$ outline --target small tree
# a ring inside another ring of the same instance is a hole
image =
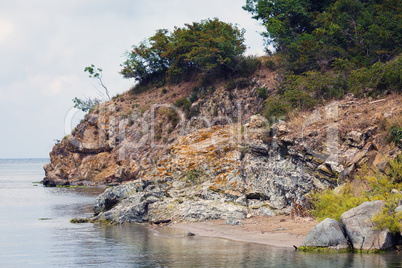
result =
[[[88,111],[93,107],[101,103],[101,100],[97,98],[89,98],[81,99],[76,97],[72,100],[74,104],[74,108],[80,109],[84,112]],[[109,90],[108,89],[105,85],[102,78],[102,69],[98,68],[96,68],[92,63],[91,66],[85,67],[84,72],[88,72],[90,78],[97,79],[102,87],[104,88],[107,98],[110,100]],[[100,94],[104,95],[99,91]]]
[[[97,79],[102,87],[103,87],[108,98],[110,100],[109,90],[108,89],[105,85],[102,79],[102,72],[103,70],[99,68],[96,68],[92,63],[91,66],[85,67],[84,72],[88,72],[89,73],[89,77],[92,78]]]

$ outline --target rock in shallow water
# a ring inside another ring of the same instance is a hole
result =
[[[333,219],[327,218],[315,226],[310,232],[302,243],[301,247],[325,247],[330,249],[341,250],[347,250],[349,247],[344,231],[340,223]]]

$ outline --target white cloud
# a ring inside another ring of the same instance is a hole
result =
[[[250,54],[263,53],[263,41],[258,32],[264,31],[257,21],[252,20],[250,14],[242,10],[245,0],[155,0],[150,1],[134,0],[35,0],[0,1],[0,110],[1,122],[7,124],[7,131],[2,133],[11,141],[19,133],[25,137],[23,149],[16,150],[11,148],[2,149],[0,157],[14,156],[15,157],[46,156],[49,145],[54,139],[64,137],[64,118],[72,105],[72,97],[96,97],[98,93],[95,87],[99,87],[96,81],[89,79],[83,68],[93,64],[103,69],[103,77],[112,95],[128,90],[133,81],[124,80],[119,73],[120,65],[124,60],[123,53],[141,41],[153,35],[157,29],[164,28],[173,30],[174,26],[182,27],[186,23],[217,17],[223,21],[236,24],[241,28],[246,28],[246,41]],[[44,148],[41,152],[35,151],[38,147]]]
[[[8,37],[14,32],[14,28],[13,24],[9,21],[4,19],[0,19],[0,43],[5,42],[6,42]]]

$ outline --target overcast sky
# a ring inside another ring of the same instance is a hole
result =
[[[153,35],[157,29],[166,29],[173,30],[174,26],[183,27],[185,23],[197,22],[203,19],[216,17],[225,22],[234,23],[246,30],[245,38],[249,54],[263,54],[263,40],[259,33],[263,31],[262,25],[252,19],[250,14],[242,10],[245,0],[73,0],[1,0],[0,7],[0,115],[2,125],[0,132],[0,158],[22,158],[47,157],[52,148],[55,139],[62,139],[65,135],[65,117],[73,114],[73,97],[96,97],[100,88],[95,81],[88,78],[88,74],[83,71],[85,67],[94,64],[103,69],[103,77],[112,95],[127,91],[134,82],[123,78],[119,73],[120,65],[124,60],[124,53],[133,45]]]

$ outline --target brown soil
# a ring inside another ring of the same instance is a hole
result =
[[[243,225],[226,225],[224,220],[215,220],[203,222],[189,223],[181,223],[173,224],[172,227],[194,233],[195,235],[213,237],[223,238],[237,241],[257,243],[281,247],[287,247],[300,246],[306,236],[317,223],[318,222],[310,218],[297,218],[293,219],[289,216],[274,216],[272,217],[253,217],[248,219],[242,220]]]
[[[134,93],[130,91],[124,93],[113,98],[113,105],[122,109],[119,111],[120,115],[127,115],[131,112],[136,109],[141,112],[149,109],[154,104],[173,104],[176,100],[188,97],[194,88],[200,88],[200,79],[195,78],[187,82],[182,82],[178,84],[167,84],[160,87],[148,86],[150,87],[142,92]],[[253,75],[247,79],[251,80],[255,77],[259,77],[260,81],[263,81],[267,88],[272,90],[272,89],[276,84],[276,72],[275,72],[263,66]],[[222,81],[217,81],[207,88],[211,87],[220,88],[225,87],[227,80]],[[243,79],[240,77],[238,78],[234,78],[233,80]]]

